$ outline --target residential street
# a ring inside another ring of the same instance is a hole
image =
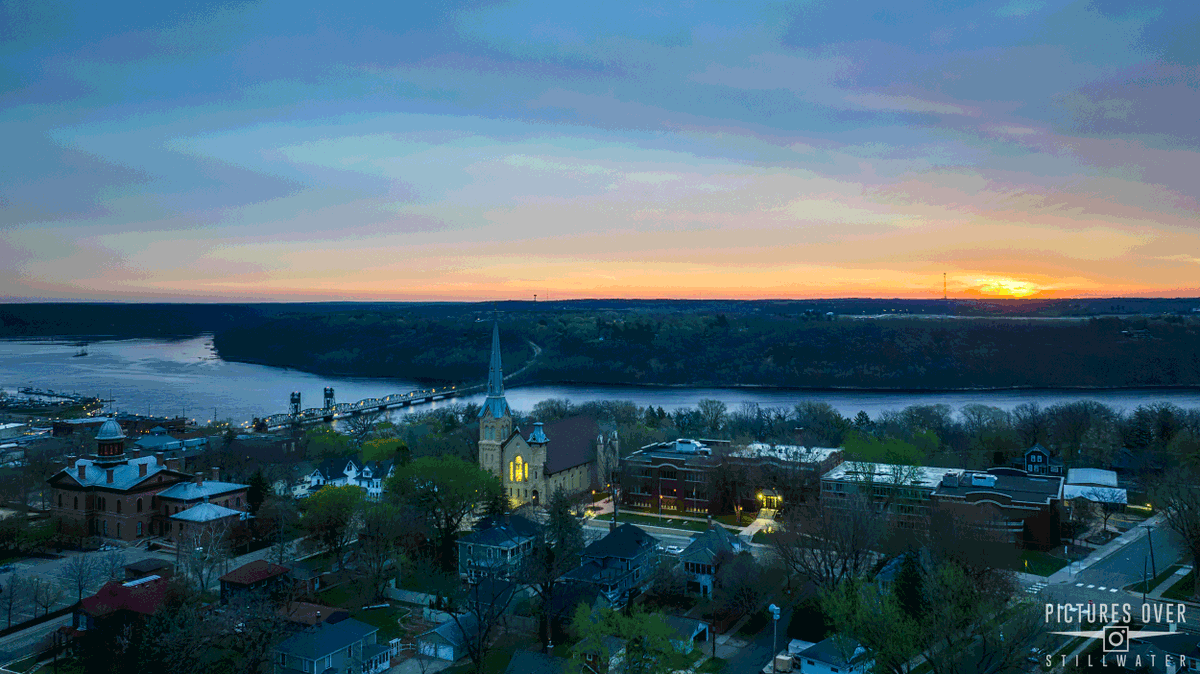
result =
[[[775,649],[775,637],[773,621],[768,621],[763,629],[756,635],[748,639],[749,643],[730,659],[726,672],[730,674],[759,674],[764,666],[768,664],[773,654],[786,649],[789,640],[786,636],[786,629],[791,619],[792,611],[790,607],[783,607],[779,621],[778,650]]]

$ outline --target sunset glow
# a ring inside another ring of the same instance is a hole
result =
[[[944,272],[950,296],[1200,295],[1200,134],[1189,111],[1200,107],[1194,39],[1200,4],[1167,2],[1126,10],[1114,4],[1058,0],[1008,9],[982,4],[896,11],[893,3],[746,3],[723,6],[543,3],[346,9],[333,16],[319,6],[265,0],[238,4],[161,4],[125,13],[87,2],[5,9],[0,22],[27,27],[4,39],[11,74],[0,115],[7,151],[0,154],[0,300],[50,299],[185,300],[476,300],[543,297],[941,297]]]

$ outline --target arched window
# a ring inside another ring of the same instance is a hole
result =
[[[140,513],[143,509],[143,501],[140,496],[136,501],[136,511]],[[140,523],[139,526],[140,528]],[[139,534],[140,536],[140,531]]]
[[[136,525],[136,534],[139,538],[143,536],[143,523],[139,521]]]
[[[116,502],[116,511],[119,515],[122,511],[122,502],[119,498]]]
[[[524,462],[522,456],[517,456],[510,464],[510,481],[517,482],[526,481],[528,478],[528,464]]]

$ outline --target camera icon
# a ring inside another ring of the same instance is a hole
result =
[[[1128,637],[1129,629],[1128,625],[1112,625],[1104,627],[1103,634],[1102,653],[1127,653],[1129,649]]]

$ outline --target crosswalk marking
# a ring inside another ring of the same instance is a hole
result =
[[[1075,586],[1078,587],[1084,587],[1084,583],[1076,583]]]
[[[1112,588],[1108,591],[1110,591],[1110,593],[1115,593],[1118,591],[1117,588]]]
[[[1101,591],[1106,591],[1108,588],[1104,586],[1100,586],[1098,589]]]
[[[1090,584],[1086,586],[1089,589],[1094,589],[1096,586],[1094,584]]]

